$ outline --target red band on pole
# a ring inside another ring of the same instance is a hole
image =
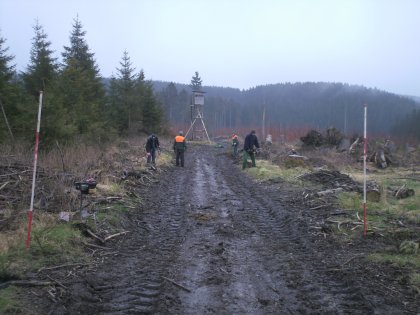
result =
[[[33,211],[34,198],[35,184],[36,177],[37,161],[39,138],[40,125],[41,117],[42,103],[43,91],[40,91],[39,106],[37,129],[35,148],[34,165],[33,179],[32,186],[32,192],[30,210],[29,224],[26,249],[29,250],[30,236],[32,219]]]

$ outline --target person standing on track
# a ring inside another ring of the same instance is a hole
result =
[[[158,147],[159,148],[160,147],[158,137],[154,134],[153,134],[149,137],[148,138],[146,144],[146,149],[148,157],[147,158],[147,163],[150,163],[151,157],[152,159],[152,164],[155,165],[155,153]]]
[[[233,133],[232,131],[232,137],[233,143],[232,145],[234,149],[234,152],[235,156],[238,155],[238,151],[239,141],[237,136],[234,131]]]
[[[184,132],[180,131],[178,136],[175,137],[173,148],[176,153],[176,166],[179,166],[179,159],[181,159],[181,167],[184,167],[184,153],[187,149],[187,145],[184,136],[183,138],[183,133]]]
[[[252,162],[252,167],[256,167],[255,158],[255,152],[257,152],[260,147],[257,136],[255,134],[255,130],[252,130],[251,133],[246,136],[245,139],[243,151],[244,155],[243,164],[243,169],[245,169],[248,157],[248,155],[250,155]],[[254,144],[257,149],[254,152]]]

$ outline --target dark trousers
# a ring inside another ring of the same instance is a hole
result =
[[[152,163],[155,164],[155,149],[151,149],[150,151],[150,155],[148,155],[147,160],[147,164],[148,162],[149,164],[152,157]]]
[[[179,166],[179,159],[181,159],[181,167],[184,167],[184,150],[177,150],[176,153],[176,166]]]
[[[234,154],[237,155],[238,155],[238,145],[234,145]]]

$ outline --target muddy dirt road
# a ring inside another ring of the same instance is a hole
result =
[[[186,153],[186,168],[175,167],[163,175],[159,184],[149,190],[144,207],[131,215],[131,234],[114,241],[113,246],[118,249],[119,254],[104,256],[103,263],[94,270],[89,271],[69,285],[70,293],[52,308],[54,314],[397,314],[414,314],[404,309],[404,304],[397,305],[385,292],[374,287],[365,287],[353,273],[346,272],[340,264],[352,257],[320,243],[312,235],[307,223],[293,204],[284,202],[292,192],[256,185],[244,176],[230,158],[219,154],[221,149],[203,146]],[[191,293],[161,278],[166,277],[187,288]]]

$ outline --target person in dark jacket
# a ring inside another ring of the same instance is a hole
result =
[[[232,145],[234,149],[234,152],[235,156],[238,155],[238,151],[239,141],[237,136],[234,131],[232,134],[232,139],[233,143]]]
[[[255,134],[255,130],[252,130],[250,134],[248,134],[245,138],[243,151],[244,155],[243,164],[243,169],[245,169],[248,157],[248,155],[250,155],[252,162],[252,167],[256,167],[255,158],[255,152],[257,152],[260,147],[257,136]],[[254,145],[258,149],[254,150]]]
[[[184,167],[184,153],[187,149],[187,145],[184,136],[183,138],[183,133],[184,132],[180,131],[178,136],[175,137],[173,148],[176,153],[176,166],[179,166],[179,159],[181,159],[181,167]]]
[[[155,153],[158,147],[159,149],[160,147],[158,137],[154,134],[152,134],[152,135],[148,137],[146,144],[146,149],[148,157],[147,158],[147,163],[150,163],[151,158],[152,160],[152,164],[155,165]]]

